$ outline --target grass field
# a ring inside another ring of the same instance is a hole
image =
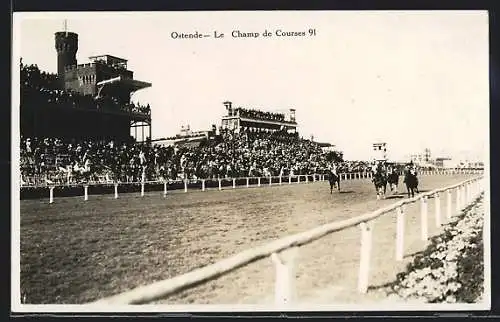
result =
[[[28,304],[62,303],[67,304],[83,303],[122,292],[138,286],[173,277],[212,263],[249,248],[329,222],[350,218],[394,202],[398,199],[376,200],[372,183],[367,179],[342,181],[342,192],[330,195],[328,182],[307,183],[268,187],[170,193],[165,199],[160,192],[148,192],[143,198],[138,194],[122,194],[115,200],[113,195],[90,196],[86,203],[82,197],[55,198],[54,204],[48,204],[48,199],[21,201],[21,295]],[[352,228],[331,235],[300,248],[297,268],[297,287],[301,301],[337,301],[348,302],[359,301],[359,296],[355,293],[359,256],[359,229]],[[274,268],[270,259],[258,261],[219,278],[158,302],[182,304],[234,304],[263,303],[273,300]],[[394,264],[395,216],[389,214],[376,220],[372,258],[371,287],[366,299],[380,297],[376,290],[395,278],[395,274],[404,268],[404,263]],[[407,208],[405,249],[408,259],[412,253],[422,250],[424,243],[419,241],[420,229],[418,204]],[[420,190],[426,191],[460,182],[475,175],[454,175],[450,176],[424,176],[420,178]],[[434,227],[432,198],[429,203],[429,234],[439,231]],[[440,203],[444,213],[445,201]]]

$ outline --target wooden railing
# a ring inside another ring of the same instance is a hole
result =
[[[56,184],[40,186],[21,186],[21,189],[26,188],[41,188],[48,189],[49,195],[49,203],[54,203],[54,189],[57,188],[79,187],[83,188],[83,192],[84,200],[87,201],[89,197],[89,187],[96,186],[114,186],[114,196],[116,200],[119,196],[119,186],[135,186],[140,185],[141,196],[145,196],[145,186],[153,184],[159,185],[163,185],[163,195],[166,196],[169,190],[169,185],[177,184],[183,185],[183,189],[186,193],[190,190],[189,185],[197,185],[201,191],[207,191],[207,182],[217,182],[216,189],[221,190],[225,187],[223,183],[233,183],[228,186],[234,188],[243,186],[247,188],[254,187],[300,183],[306,183],[326,180],[327,176],[323,174],[311,174],[309,175],[294,175],[282,176],[260,177],[247,177],[229,178],[207,179],[185,180],[181,181],[177,180],[162,181],[158,180],[125,183],[121,182],[115,182],[67,184]],[[461,170],[423,171],[418,174],[422,176],[435,175],[473,174],[481,174],[484,170],[468,169]],[[341,181],[361,179],[372,179],[372,172],[357,172],[355,173],[339,173]],[[180,190],[178,188],[172,190]]]
[[[305,245],[332,233],[356,226],[361,228],[361,246],[358,282],[358,291],[366,294],[369,283],[370,260],[372,248],[372,221],[382,215],[396,211],[397,216],[396,227],[396,260],[402,261],[404,252],[404,236],[405,206],[420,201],[421,209],[421,239],[426,242],[428,238],[428,198],[433,196],[436,204],[435,211],[435,223],[436,227],[441,227],[441,194],[446,195],[446,218],[451,220],[452,214],[460,211],[466,206],[471,203],[482,193],[484,184],[481,176],[447,187],[420,194],[418,196],[400,201],[383,208],[347,220],[326,224],[310,230],[283,238],[261,246],[244,251],[218,262],[176,277],[137,288],[127,292],[99,300],[89,304],[138,304],[147,303],[195,286],[218,277],[262,258],[270,256],[275,265],[276,271],[275,298],[277,305],[291,304],[295,297],[294,282],[295,277],[293,260],[286,262],[280,258],[279,253],[291,248],[294,253],[298,252],[300,246]],[[453,191],[456,195],[456,205],[452,207]]]

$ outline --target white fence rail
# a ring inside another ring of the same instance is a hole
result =
[[[335,232],[359,225],[361,232],[361,245],[358,286],[358,291],[365,294],[369,285],[370,260],[372,248],[372,228],[371,221],[385,214],[396,211],[397,215],[396,228],[396,260],[402,261],[404,252],[404,234],[405,206],[420,201],[421,213],[421,237],[425,242],[428,238],[428,197],[433,196],[435,201],[438,206],[442,194],[447,196],[446,216],[449,221],[455,211],[459,211],[472,202],[482,193],[484,184],[481,176],[444,188],[438,189],[407,199],[403,200],[369,213],[353,218],[323,225],[307,231],[289,236],[258,247],[247,250],[213,264],[173,278],[137,288],[127,292],[99,300],[90,304],[138,304],[147,303],[195,286],[215,278],[260,259],[270,256],[275,265],[276,270],[275,299],[277,305],[291,304],[295,298],[294,279],[294,261],[290,260],[286,262],[280,258],[279,253],[291,248],[296,254],[301,246]],[[441,208],[436,206],[436,226],[441,226]],[[455,189],[456,195],[456,209],[452,209],[452,194]]]
[[[312,174],[308,175],[298,175],[263,177],[249,177],[229,178],[203,179],[176,181],[145,181],[126,183],[117,182],[55,185],[40,186],[31,188],[43,188],[48,189],[49,195],[49,203],[54,203],[54,188],[71,188],[80,187],[83,191],[84,201],[89,201],[89,188],[92,187],[114,186],[114,195],[115,199],[119,198],[119,186],[135,186],[140,185],[140,189],[141,197],[145,195],[145,185],[158,184],[163,185],[163,195],[166,196],[169,190],[168,186],[174,184],[182,185],[181,187],[173,190],[182,190],[186,193],[196,189],[188,187],[196,184],[198,190],[204,191],[208,190],[207,186],[207,182],[216,183],[216,187],[209,188],[223,190],[226,188],[236,189],[238,187],[247,187],[245,188],[289,184],[308,183],[326,180],[326,175],[322,174]],[[449,170],[423,171],[418,174],[422,176],[437,175],[476,174],[482,174],[484,170],[470,169],[453,170]],[[339,173],[341,181],[364,179],[372,179],[372,172],[357,172],[353,173]],[[22,186],[21,189],[29,188],[29,186]],[[225,185],[225,183],[230,183],[230,185]]]

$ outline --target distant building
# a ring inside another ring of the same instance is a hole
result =
[[[174,136],[165,139],[157,140],[153,143],[163,146],[198,146],[203,140],[208,139],[214,135],[214,130],[210,131],[191,131],[190,126],[186,125],[187,126],[182,126],[180,132]]]
[[[431,150],[427,148],[425,148],[423,153],[410,154],[410,160],[417,164],[427,164],[434,163],[434,160],[432,160],[431,155]]]
[[[437,157],[434,162],[435,165],[440,168],[452,168],[456,167],[457,163],[457,162],[448,157]]]
[[[330,144],[331,143],[326,143],[316,142],[321,148],[323,152],[341,152],[337,149],[336,145]]]
[[[378,161],[387,161],[387,143],[383,142],[381,143],[373,143],[372,146],[373,149],[372,154],[372,158]]]

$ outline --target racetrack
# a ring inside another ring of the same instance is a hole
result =
[[[373,186],[368,179],[342,181],[342,192],[330,195],[328,182],[305,183],[279,186],[204,191],[174,192],[163,198],[162,192],[148,192],[143,198],[138,194],[122,194],[116,201],[112,195],[90,196],[86,203],[82,197],[55,198],[54,204],[48,204],[48,200],[21,200],[21,291],[27,304],[82,303],[122,292],[137,286],[172,277],[212,263],[249,248],[329,222],[350,218],[394,202],[398,199],[376,200]],[[300,248],[297,275],[298,296],[302,299],[318,298],[317,289],[329,289],[327,298],[342,301],[354,301],[359,257],[359,230],[352,228],[331,235]],[[274,268],[269,258],[251,264],[227,275],[166,299],[161,303],[192,304],[213,304],[260,303],[272,301],[274,277]],[[375,226],[370,285],[378,285],[392,280],[401,264],[394,265],[395,216],[387,215],[377,220]],[[424,245],[418,242],[420,232],[418,204],[407,208],[406,235],[406,255],[418,250]],[[421,176],[419,189],[426,191],[460,182],[477,175],[445,175],[439,176]],[[433,202],[429,201],[429,234],[435,233]]]

